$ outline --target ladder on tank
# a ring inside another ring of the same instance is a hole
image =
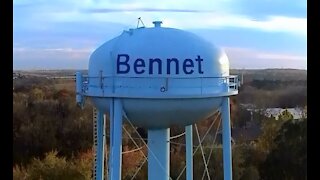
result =
[[[104,162],[103,163],[102,167],[98,167],[99,163],[99,157],[98,159],[97,154],[99,154],[99,150],[102,150],[105,155],[104,149],[105,145],[105,116],[98,113],[98,110],[95,108],[93,108],[93,147],[94,155],[93,174],[93,179],[100,179],[100,177],[97,177],[97,172],[100,168],[100,171],[104,172],[104,164],[105,162],[104,155],[102,156],[100,161]],[[101,139],[102,137],[103,139],[103,144],[99,146],[98,141],[100,142],[99,140],[99,135]],[[98,126],[99,116],[103,116],[99,118],[103,122],[100,122],[100,126]],[[100,127],[100,133],[98,127]]]
[[[97,138],[97,118],[98,120],[97,115],[97,109],[95,108],[93,108],[93,140],[94,144],[93,142],[94,148],[94,157],[93,172],[93,179],[96,179],[97,163],[97,145],[98,147]]]

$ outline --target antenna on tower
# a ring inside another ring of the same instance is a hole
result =
[[[145,26],[142,20],[141,21],[141,17],[138,18],[137,29],[139,27],[139,23],[140,21],[143,26],[141,27],[145,27]]]

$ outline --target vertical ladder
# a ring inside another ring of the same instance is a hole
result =
[[[93,174],[93,178],[96,180],[103,180],[104,178],[105,157],[105,117],[103,112],[95,108],[93,110],[93,127],[94,151],[94,161]]]
[[[94,155],[93,173],[93,179],[96,179],[97,175],[96,173],[97,171],[97,145],[98,147],[97,139],[98,141],[97,134],[97,125],[98,113],[96,108],[93,108],[93,133]]]

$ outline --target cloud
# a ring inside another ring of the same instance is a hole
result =
[[[243,28],[254,29],[267,32],[284,32],[302,36],[306,36],[307,32],[307,18],[296,18],[276,16],[269,16],[266,20],[260,21],[255,20],[250,18],[246,16],[235,15],[221,14],[204,14],[197,16],[189,16],[185,17],[189,21],[182,21],[178,19],[182,18],[184,17],[175,18],[170,18],[165,20],[167,26],[172,26],[182,28],[196,28],[194,27],[201,28],[199,27],[208,28],[235,27],[239,27]]]
[[[42,49],[38,48],[25,48],[21,47],[19,48],[13,48],[14,57],[15,59],[19,59],[20,61],[26,59],[34,59],[45,60],[49,58],[64,59],[72,60],[87,59],[93,51],[95,49],[91,48],[83,48],[79,49],[69,48],[46,48]]]
[[[257,55],[256,58],[260,59],[277,60],[281,60],[293,62],[294,61],[302,61],[306,62],[307,57],[298,55],[279,54],[269,53],[261,53]]]
[[[83,11],[83,12],[92,13],[104,13],[121,12],[178,12],[195,13],[199,13],[210,12],[214,12],[212,11],[199,10],[187,9],[173,9],[167,8],[169,9],[151,8],[121,8],[123,9],[117,8],[98,8],[94,9],[88,9]]]
[[[65,62],[73,67],[86,67],[87,60],[90,53],[89,50],[98,47],[102,43],[120,34],[123,30],[136,27],[139,16],[147,27],[152,27],[152,20],[163,20],[162,26],[190,30],[198,30],[197,34],[214,43],[218,42],[218,46],[233,47],[241,47],[250,51],[243,50],[236,54],[237,50],[229,48],[232,65],[239,67],[243,65],[268,67],[286,62],[290,66],[306,67],[306,59],[302,60],[306,51],[306,32],[307,28],[305,0],[298,1],[292,0],[285,0],[281,1],[271,0],[252,1],[248,0],[205,0],[200,2],[193,0],[188,1],[180,0],[175,1],[165,0],[161,1],[113,0],[106,1],[98,0],[57,0],[53,1],[39,0],[14,0],[13,26],[14,30],[14,67],[26,67],[21,64],[28,62],[40,64],[44,66],[54,66],[54,62]],[[101,13],[88,13],[87,11],[101,11]],[[289,63],[296,62],[296,66]]]
[[[125,10],[125,13],[118,9],[92,9],[92,11],[99,12],[112,11],[112,13],[80,13],[76,11],[75,12],[55,13],[48,15],[51,20],[55,22],[82,22],[89,21],[97,23],[114,23],[127,24],[127,26],[134,27],[137,22],[137,18],[141,17],[143,21],[148,27],[152,26],[151,22],[155,20],[163,20],[163,27],[172,27],[185,29],[190,28],[213,28],[238,27],[257,30],[267,32],[284,32],[294,34],[294,35],[306,37],[307,31],[307,18],[301,18],[281,16],[268,16],[263,20],[257,20],[248,16],[232,14],[228,14],[215,12],[203,12],[195,10],[163,9],[138,9]],[[180,13],[173,13],[169,11],[180,11]],[[156,12],[146,12],[148,11],[158,11]]]
[[[84,22],[58,22],[56,23],[51,23],[46,26],[48,30],[44,30],[40,28],[14,28],[14,36],[13,40],[14,44],[14,47],[21,46],[19,47],[40,48],[67,48],[65,47],[80,48],[95,47],[116,36],[120,35],[125,28],[125,25],[114,23],[106,23]]]
[[[94,51],[94,48],[47,48],[43,49],[31,48],[14,48],[14,59],[15,57],[14,66],[15,69],[21,69],[33,67],[34,68],[38,67],[47,68],[86,68],[89,61],[90,54]],[[284,68],[307,69],[307,58],[308,57],[294,54],[279,53],[267,52],[254,49],[250,48],[228,47],[222,47],[226,52],[230,62],[230,68],[254,68],[252,69],[261,68]]]
[[[228,47],[223,47],[227,54],[229,59],[231,68],[266,68],[264,67],[273,68],[281,68],[285,67],[286,68],[303,69],[307,69],[307,56],[305,56],[294,54],[281,53],[267,52],[250,48]]]
[[[21,47],[13,49],[13,58],[14,56],[13,67],[15,69],[72,69],[84,69],[88,67],[88,60],[90,56],[94,49],[92,48],[77,48],[79,49],[71,48],[36,48]]]
[[[236,47],[251,48],[262,51],[272,52],[279,53],[290,53],[294,52],[295,54],[306,55],[307,49],[307,42],[306,37],[302,36],[298,36],[290,33],[282,32],[267,32],[261,31],[254,29],[241,28],[233,27],[228,28],[210,29],[186,29],[189,31],[194,33],[218,46],[232,47]]]
[[[94,22],[98,23],[107,22],[125,24],[134,26],[140,16],[144,22],[152,26],[151,22],[156,19],[162,19],[164,22],[164,26],[183,28],[197,27],[206,28],[239,27],[255,29],[263,31],[275,31],[286,32],[306,36],[306,32],[307,22],[306,17],[300,17],[290,16],[284,13],[272,12],[272,7],[277,7],[284,4],[275,0],[271,2],[266,0],[262,0],[259,3],[246,0],[239,0],[242,4],[234,0],[218,0],[213,2],[206,0],[201,3],[194,1],[184,1],[180,0],[172,2],[168,0],[160,1],[123,1],[119,3],[110,1],[74,0],[66,1],[59,0],[55,1],[24,1],[33,4],[27,7],[23,6],[16,1],[14,3],[18,8],[14,14],[14,24],[18,25],[20,24],[37,28],[46,28],[47,24],[59,22]],[[256,4],[255,9],[263,9],[254,13],[258,13],[270,6],[269,10],[265,12],[263,19],[256,18],[251,12],[253,8],[250,5],[247,10],[243,4]],[[303,3],[293,3],[286,0],[288,6],[281,6],[282,12],[290,11],[290,7],[299,7],[297,12],[301,12],[304,10]],[[21,21],[27,17],[28,21]],[[16,20],[20,23],[15,23]],[[246,13],[248,11],[251,13]]]
[[[232,2],[231,0],[229,6],[232,6],[233,12],[236,14],[240,14],[244,15],[249,16],[256,19],[263,19],[270,15],[273,16],[280,16],[293,17],[306,18],[307,14],[307,1],[305,0],[279,0],[281,1],[273,0],[260,0],[256,1],[248,0],[233,0]]]

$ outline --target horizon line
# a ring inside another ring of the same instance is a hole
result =
[[[60,70],[58,71],[73,70],[88,70],[88,67],[87,69],[83,68],[67,68],[63,69],[59,68],[48,69],[44,68],[29,68],[25,69],[13,69],[13,71],[55,71]],[[307,71],[307,67],[306,69],[300,68],[302,69],[294,68],[229,68],[229,70],[303,70]]]

